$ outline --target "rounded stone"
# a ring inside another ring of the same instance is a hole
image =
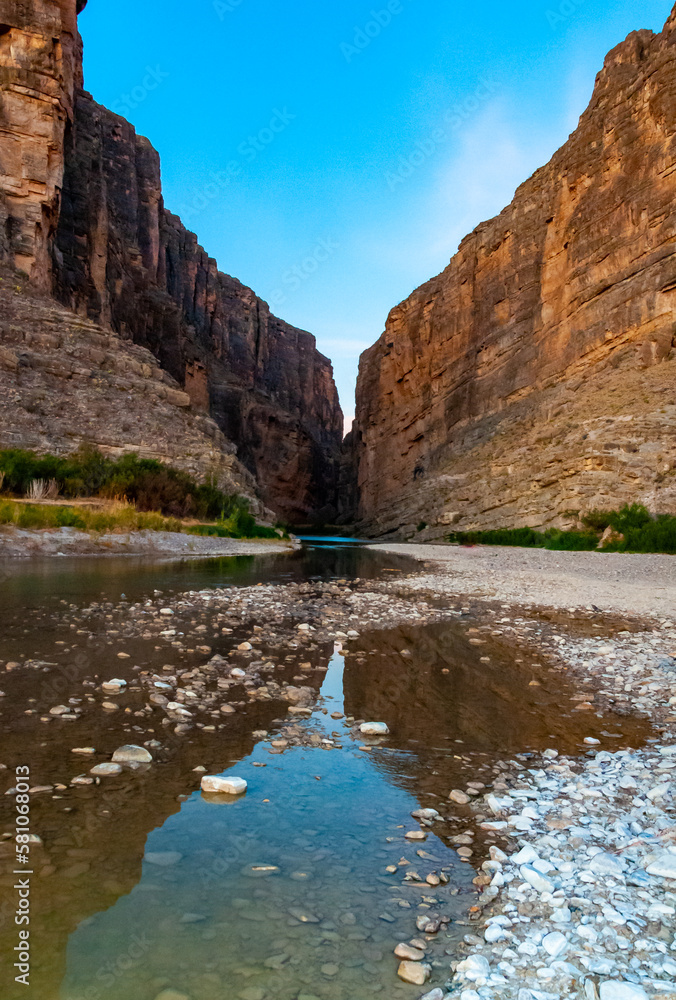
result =
[[[421,986],[428,980],[431,974],[431,970],[429,966],[416,962],[406,961],[402,961],[399,966],[397,972],[399,978],[408,983]]]
[[[210,776],[204,775],[201,780],[201,787],[204,792],[235,796],[242,795],[247,791],[248,785],[244,779],[232,776],[228,777]]]
[[[113,754],[112,758],[113,762],[120,763],[148,763],[153,761],[153,758],[149,751],[143,747],[136,745],[124,745],[116,750]]]
[[[105,776],[114,776],[120,774],[123,770],[120,764],[114,763],[102,763],[92,768],[89,773],[92,775],[100,777]]]
[[[385,723],[379,722],[365,722],[360,727],[360,731],[362,735],[373,736],[389,735],[389,728]]]

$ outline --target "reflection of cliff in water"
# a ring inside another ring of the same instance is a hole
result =
[[[376,764],[386,769],[391,779],[418,793],[424,791],[445,798],[452,788],[471,778],[466,756],[470,754],[475,765],[515,754],[552,747],[570,754],[583,753],[585,737],[598,737],[604,749],[617,750],[621,745],[641,745],[652,729],[647,721],[614,713],[575,712],[571,698],[575,691],[562,675],[541,666],[525,649],[518,654],[523,663],[515,663],[516,653],[506,645],[490,639],[479,647],[471,644],[459,625],[443,623],[364,634],[346,658],[344,685],[346,713],[356,718],[384,721],[390,726],[389,752],[373,754]],[[604,737],[604,731],[623,735],[623,739]]]
[[[60,1000],[59,984],[66,974],[66,954],[69,937],[83,921],[113,906],[120,897],[128,895],[140,880],[147,836],[181,808],[180,796],[193,792],[199,785],[199,775],[192,772],[199,765],[217,773],[249,755],[256,744],[252,731],[271,728],[273,721],[287,712],[279,702],[257,702],[230,719],[228,729],[210,735],[195,729],[181,738],[161,736],[167,751],[156,752],[157,760],[144,771],[128,772],[95,786],[74,787],[55,799],[48,794],[34,795],[31,808],[32,831],[40,835],[44,845],[33,845],[31,940],[34,946],[31,973],[32,994],[42,1000]],[[93,717],[84,725],[80,722],[49,727],[49,744],[40,743],[38,732],[30,738],[22,725],[20,732],[3,732],[3,759],[11,766],[27,757],[40,782],[64,782],[64,776],[87,772],[94,762],[88,757],[73,758],[72,747],[107,744],[110,740],[110,718],[99,720],[97,731]],[[13,905],[14,842],[5,841],[5,853],[0,854],[0,953],[9,957],[17,941]],[[15,983],[11,968],[14,959],[3,958],[3,976],[9,987],[2,1000],[14,1000],[23,996],[26,988]],[[11,830],[13,797],[0,798],[2,830]],[[324,673],[312,670],[303,681],[318,690]],[[328,661],[328,652],[316,652],[307,657],[324,667]],[[131,737],[120,728],[116,745],[128,743]],[[82,740],[86,726],[88,741]]]
[[[62,597],[75,601],[97,599],[118,600],[122,592],[132,601],[151,594],[158,585],[166,593],[229,586],[252,586],[261,583],[284,583],[317,579],[378,579],[386,570],[394,575],[419,570],[419,564],[409,557],[380,552],[377,548],[342,543],[335,545],[306,545],[298,550],[263,556],[232,556],[207,559],[156,560],[132,557],[95,557],[34,561],[13,564],[11,576],[2,582],[3,605],[0,609],[0,629],[4,612],[13,607],[39,607]]]

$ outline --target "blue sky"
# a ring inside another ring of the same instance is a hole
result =
[[[539,0],[512,4],[490,0],[470,4],[443,0],[191,0],[91,0],[79,20],[85,43],[85,85],[98,101],[126,116],[161,152],[165,205],[181,215],[222,269],[253,288],[284,319],[316,334],[320,349],[333,360],[345,416],[351,419],[359,353],[379,337],[390,309],[447,264],[465,234],[509,203],[516,188],[565,141],[587,104],[606,52],[636,28],[660,30],[672,7],[670,0]]]

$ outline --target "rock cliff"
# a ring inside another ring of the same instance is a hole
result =
[[[608,55],[579,126],[551,161],[517,190],[514,200],[499,216],[483,224],[465,239],[447,268],[392,311],[383,336],[361,358],[354,437],[361,521],[374,534],[423,531],[422,537],[440,536],[452,523],[464,528],[565,523],[570,512],[640,500],[658,512],[676,508],[676,7],[662,32],[636,31]]]
[[[97,104],[82,88],[81,47],[75,19],[83,0],[0,0],[0,45],[1,93],[0,259],[28,273],[35,288],[47,289],[72,311],[151,351],[163,368],[186,392],[194,410],[210,414],[256,480],[262,500],[284,518],[295,522],[333,514],[336,497],[343,421],[330,362],[317,351],[314,337],[277,319],[252,290],[222,272],[177,218],[164,208],[158,153],[123,119]]]
[[[253,514],[266,520],[274,516],[259,500],[256,480],[238,461],[235,448],[206,413],[195,409],[187,395],[150,352],[75,314],[35,291],[30,285],[0,266],[0,448],[23,448],[54,454],[68,454],[85,443],[114,458],[132,450],[144,458],[154,458],[187,472],[200,481],[213,478],[224,492],[248,497]]]

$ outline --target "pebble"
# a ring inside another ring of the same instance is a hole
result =
[[[165,852],[146,852],[144,856],[144,861],[159,867],[170,867],[179,863],[182,859],[183,855],[178,852],[167,851]]]
[[[646,870],[648,874],[674,880],[676,880],[676,853],[665,852],[647,866]]]
[[[95,776],[112,776],[120,774],[123,770],[120,764],[114,763],[102,763],[92,768],[89,773]]]
[[[429,978],[431,974],[431,968],[420,963],[407,961],[402,961],[399,965],[397,972],[400,979],[407,983],[422,986]]]
[[[119,693],[127,687],[127,681],[122,679],[114,678],[110,680],[102,683],[102,690],[107,694]]]
[[[600,985],[600,996],[601,1000],[648,1000],[648,995],[643,988],[632,983],[619,981],[606,981]]]
[[[115,750],[112,756],[113,762],[120,763],[148,763],[153,761],[153,758],[149,751],[143,747],[135,745],[125,745]]]
[[[204,792],[211,793],[237,796],[241,795],[247,791],[248,785],[244,779],[237,777],[228,777],[210,776],[204,775],[201,780],[201,787]]]
[[[379,722],[365,722],[360,727],[360,732],[364,735],[376,736],[389,734],[389,728],[385,723]]]
[[[449,795],[449,799],[454,802],[458,804],[464,805],[468,804],[471,800],[471,796],[465,792],[458,789],[453,789]]]
[[[405,943],[399,943],[394,950],[395,957],[413,962],[420,962],[425,956],[425,951],[412,947]]]

